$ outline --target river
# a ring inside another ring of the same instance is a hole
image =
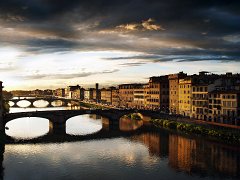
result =
[[[7,180],[20,179],[24,180],[29,179],[124,179],[180,179],[184,180],[193,179],[240,179],[240,147],[207,140],[201,137],[191,137],[187,135],[182,135],[176,132],[159,129],[146,125],[140,121],[132,121],[128,119],[120,119],[118,134],[113,130],[109,131],[109,136],[105,138],[78,140],[62,142],[52,141],[38,143],[6,144],[1,146],[2,158],[1,178]],[[16,139],[16,140],[37,138],[49,135],[49,121],[46,119],[25,117],[21,119],[14,120],[5,125],[10,129],[6,130],[6,134]],[[106,118],[93,115],[82,115],[71,118],[67,121],[66,128],[66,134],[74,136],[84,136],[96,133],[100,134],[105,127]],[[46,110],[46,108],[11,108],[11,112],[27,111],[34,110]],[[48,110],[59,109],[65,109],[68,107],[55,107]],[[132,134],[124,135],[127,132],[133,132]]]

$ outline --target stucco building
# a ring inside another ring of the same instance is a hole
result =
[[[112,104],[112,90],[108,88],[109,89],[102,88],[104,89],[99,90],[101,91],[101,102],[105,104],[110,104],[108,105]]]
[[[179,110],[179,114],[190,117],[191,113],[192,104],[192,100],[191,98],[192,94],[191,89],[192,91],[192,81],[191,77],[187,77],[183,79],[179,79],[179,106],[178,104]]]
[[[172,114],[180,114],[179,109],[179,79],[181,79],[187,76],[188,75],[182,72],[179,73],[175,74],[172,74],[168,75],[169,83],[169,109]]]
[[[93,101],[93,93],[94,89],[92,88],[88,88],[90,89],[86,89],[84,92],[84,100],[89,101]]]
[[[134,101],[133,99],[134,103],[134,107],[137,109],[143,109],[145,108],[144,99],[144,93],[145,89],[144,86],[146,85],[142,84],[135,88],[133,94],[134,92]]]
[[[163,111],[169,111],[169,84],[168,75],[164,75],[166,76],[150,77],[149,83],[148,102],[147,102],[149,110],[150,109],[160,109]]]
[[[140,88],[138,87],[142,87],[142,84],[122,84],[120,85],[119,86],[119,102],[120,106],[128,108],[134,108],[135,104],[134,106],[134,90]]]
[[[113,90],[112,88],[112,105],[116,107],[119,107],[120,105],[119,93],[119,89],[118,88],[114,88]]]
[[[65,88],[59,88],[55,90],[55,96],[60,97],[65,97]]]

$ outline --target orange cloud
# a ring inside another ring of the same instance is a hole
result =
[[[151,31],[155,30],[154,31],[166,30],[160,26],[162,25],[156,24],[154,19],[149,18],[148,20],[143,20],[142,23],[137,23],[123,24],[116,27],[118,30],[123,31],[129,32],[130,31],[143,31],[147,30]]]

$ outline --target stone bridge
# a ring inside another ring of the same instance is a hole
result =
[[[27,112],[11,113],[6,115],[3,120],[3,125],[5,126],[7,122],[11,121],[15,119],[26,117],[36,117],[48,119],[50,124],[50,128],[52,132],[60,133],[65,133],[66,129],[66,121],[72,117],[80,115],[88,114],[92,114],[99,115],[109,120],[109,126],[114,126],[118,127],[119,125],[119,119],[123,116],[131,113],[135,111],[131,110],[123,110],[125,111],[117,110],[57,110],[55,111],[39,111]]]
[[[37,101],[42,100],[47,102],[48,103],[47,107],[54,107],[53,104],[53,102],[60,101],[62,102],[62,105],[60,106],[67,106],[68,103],[73,103],[71,102],[78,103],[79,103],[79,100],[75,99],[69,99],[54,97],[49,97],[45,96],[47,97],[43,97],[27,98],[21,98],[15,99],[11,99],[8,101],[13,103],[12,107],[21,107],[18,104],[18,102],[23,101],[27,101],[31,104],[27,107],[37,107],[33,104]]]
[[[122,131],[118,128],[111,126],[104,126],[103,124],[103,128],[99,131],[92,134],[82,135],[72,135],[65,133],[67,132],[52,131],[51,127],[49,127],[49,132],[46,134],[42,136],[32,139],[21,140],[17,140],[9,136],[5,135],[5,144],[39,144],[44,143],[42,144],[51,143],[56,143],[69,142],[82,141],[97,140],[113,138],[124,137],[128,137],[136,135],[139,135],[143,133],[150,132],[151,132],[158,129],[154,129],[151,127],[143,125],[143,126],[135,130],[127,131]]]
[[[114,126],[119,127],[119,119],[125,115],[138,112],[141,115],[145,117],[148,116],[146,117],[158,118],[162,115],[156,112],[141,110],[143,111],[129,110],[121,110],[113,109],[105,110],[97,109],[95,110],[66,110],[46,111],[38,111],[26,112],[12,113],[5,115],[3,119],[3,124],[5,128],[6,123],[15,119],[26,117],[36,117],[48,119],[50,124],[52,127],[52,131],[56,131],[65,132],[66,125],[66,121],[72,117],[80,115],[89,114],[99,115],[103,117],[108,119],[109,127]]]

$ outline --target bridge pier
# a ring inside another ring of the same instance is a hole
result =
[[[109,126],[108,124],[109,131],[114,130],[120,130],[119,123],[119,119],[110,119],[109,117]]]
[[[10,107],[18,108],[20,106],[16,105],[18,104],[12,101],[14,104]]]
[[[53,134],[61,135],[65,135],[66,133],[66,122],[64,123],[60,123],[49,121],[49,133],[47,134],[55,135]]]
[[[58,134],[65,135],[66,133],[66,119],[63,115],[59,114],[60,115],[53,115],[51,116],[53,117],[49,118],[49,133],[52,134],[56,134],[60,135]]]
[[[48,101],[48,103],[47,107],[55,107],[52,105],[52,101]]]

